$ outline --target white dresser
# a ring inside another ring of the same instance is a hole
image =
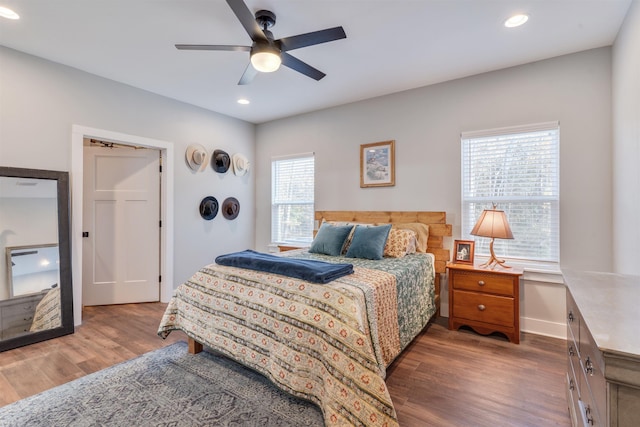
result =
[[[37,305],[43,298],[46,292],[11,298],[6,300],[0,301],[0,339],[9,339],[24,335],[29,333]]]
[[[573,426],[592,426],[635,427],[640,426],[640,277],[603,273],[562,271],[567,288],[567,351],[568,355],[567,378],[567,399]]]

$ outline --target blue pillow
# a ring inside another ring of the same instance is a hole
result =
[[[354,232],[346,257],[355,258],[363,258],[367,259],[378,260],[383,258],[384,248],[391,228],[391,224],[380,226],[363,226],[357,225]]]
[[[336,256],[341,255],[345,242],[351,231],[354,226],[349,225],[341,226],[334,226],[323,222],[315,237],[308,252]]]

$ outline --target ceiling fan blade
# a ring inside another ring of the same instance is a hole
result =
[[[280,43],[282,51],[287,51],[332,41],[346,38],[346,34],[342,26],[317,31],[284,38],[282,38],[276,41]]]
[[[307,76],[316,80],[320,80],[327,75],[326,74],[298,59],[283,51],[281,54],[282,65],[284,65]]]
[[[242,25],[253,41],[260,40],[266,41],[267,39],[264,33],[256,21],[254,16],[243,1],[244,0],[227,0],[228,4]]]
[[[175,47],[180,50],[205,50],[228,51],[245,51],[249,52],[251,50],[251,46],[224,45],[204,45],[182,44],[176,44]]]
[[[251,63],[249,63],[242,76],[238,83],[238,85],[246,85],[252,82],[255,77],[258,73],[258,71],[253,67]]]

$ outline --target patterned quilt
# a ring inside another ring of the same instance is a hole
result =
[[[36,307],[34,316],[30,330],[32,332],[46,330],[59,327],[61,326],[61,312],[60,291],[60,287],[55,287],[47,292],[46,294]]]
[[[311,283],[278,275],[212,264],[200,270],[187,282],[178,287],[163,317],[158,333],[165,338],[173,330],[180,329],[192,338],[266,375],[279,387],[295,395],[315,402],[322,409],[327,426],[398,426],[396,414],[384,380],[386,368],[408,343],[408,334],[417,335],[433,313],[433,275],[432,258],[424,253],[403,257],[404,263],[380,261],[348,260],[354,264],[355,273],[324,285]],[[312,256],[317,259],[333,262],[345,262],[345,258]],[[308,257],[312,254],[297,252],[286,256]]]

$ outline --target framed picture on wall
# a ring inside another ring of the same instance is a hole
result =
[[[360,145],[360,187],[364,188],[368,187],[395,186],[395,140]]]
[[[454,245],[454,262],[461,264],[468,264],[473,265],[474,261],[474,250],[475,242],[471,240],[455,240]]]

